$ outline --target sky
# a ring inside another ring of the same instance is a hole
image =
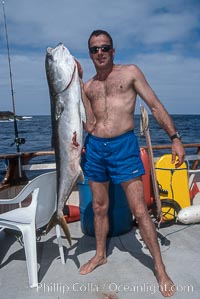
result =
[[[149,83],[170,114],[200,114],[200,0],[104,0],[98,1],[89,0],[5,0],[5,8],[13,85],[16,115],[50,115],[50,102],[45,70],[46,47],[55,47],[61,41],[81,63],[84,73],[83,81],[86,81],[96,73],[89,56],[87,46],[88,37],[93,30],[100,29],[108,31],[113,38],[115,50],[115,64],[135,64],[141,69]],[[12,103],[4,20],[2,0],[0,2],[0,111],[12,110]],[[139,100],[136,106],[136,113],[139,113]]]

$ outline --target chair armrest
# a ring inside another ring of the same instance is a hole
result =
[[[34,190],[30,190],[29,192],[25,192],[25,188],[26,189],[28,189],[27,187],[28,185],[24,187],[16,197],[9,199],[0,199],[0,205],[10,204],[14,204],[22,202],[24,200],[32,193],[32,199],[33,201],[33,197],[37,197],[39,192],[39,188],[35,188]],[[29,190],[26,190],[27,191]]]

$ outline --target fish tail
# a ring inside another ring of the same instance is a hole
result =
[[[71,247],[72,244],[70,232],[66,221],[64,216],[65,215],[59,217],[59,224],[62,228],[67,239]]]
[[[65,219],[64,215],[60,216],[58,216],[55,212],[48,224],[46,230],[46,234],[56,225],[58,224],[62,228],[65,235],[71,247],[72,244],[71,237],[67,223]]]
[[[58,224],[57,217],[56,218],[56,213],[54,213],[48,224],[46,228],[46,234],[48,234],[55,225]]]

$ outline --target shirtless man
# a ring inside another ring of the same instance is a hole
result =
[[[96,255],[80,268],[80,274],[86,274],[92,271],[97,267],[106,263],[106,238],[109,230],[108,223],[108,214],[107,216],[109,202],[108,193],[109,181],[111,180],[115,183],[121,183],[126,195],[131,211],[136,217],[141,235],[149,250],[153,258],[156,276],[162,295],[167,297],[173,295],[175,291],[174,284],[166,272],[162,259],[160,250],[157,239],[155,227],[151,219],[144,199],[143,188],[141,177],[144,173],[143,167],[140,157],[139,147],[134,132],[134,113],[137,93],[142,98],[149,107],[154,117],[160,125],[172,139],[172,161],[178,167],[183,163],[184,157],[184,149],[178,134],[170,116],[149,85],[140,69],[134,65],[115,65],[113,61],[115,52],[111,36],[106,32],[102,30],[96,30],[91,35],[88,42],[90,56],[96,69],[96,75],[84,85],[84,89],[96,119],[93,131],[86,137],[86,157],[84,167],[85,176],[89,178],[89,182],[93,198],[94,221],[96,244]],[[175,163],[176,154],[179,158]]]

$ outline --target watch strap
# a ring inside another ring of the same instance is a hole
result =
[[[171,136],[170,137],[171,141],[177,138],[180,140],[181,140],[181,134],[180,136],[179,132],[177,132]]]

